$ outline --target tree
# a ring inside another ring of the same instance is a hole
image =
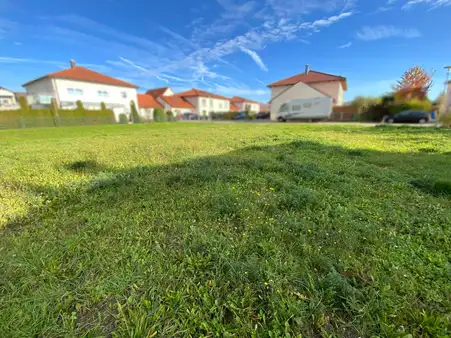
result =
[[[427,92],[431,88],[433,84],[432,78],[435,72],[428,73],[425,69],[420,66],[414,66],[409,69],[403,74],[401,78],[393,88],[395,92],[407,91],[412,90],[419,89],[423,89]]]
[[[102,111],[106,111],[106,109],[107,111],[106,106],[104,102],[101,102],[101,109]]]
[[[153,111],[154,119],[155,122],[163,122],[164,120],[164,113],[163,109],[159,108],[155,108]]]
[[[21,108],[24,112],[28,112],[29,111],[29,107],[27,99],[25,96],[20,96],[19,99],[19,104]]]
[[[84,111],[83,103],[79,100],[76,101],[76,106],[77,108],[76,109],[81,112]]]
[[[141,123],[141,120],[139,115],[134,101],[133,100],[130,102],[131,112],[131,118],[133,123]]]

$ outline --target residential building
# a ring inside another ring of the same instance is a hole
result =
[[[71,61],[71,67],[54,73],[51,73],[31,81],[23,85],[27,92],[29,103],[33,106],[47,106],[51,104],[52,99],[55,99],[59,107],[68,109],[75,107],[78,100],[82,102],[85,108],[92,109],[98,109],[103,101],[106,107],[113,110],[118,121],[120,113],[129,115],[131,111],[130,104],[133,100],[138,106],[137,91],[138,87],[125,81],[102,74],[83,67],[76,66],[75,62]]]
[[[224,113],[230,111],[230,102],[229,98],[216,94],[197,89],[193,89],[180,93],[176,94],[168,87],[147,90],[146,94],[156,99],[163,107],[164,111],[172,111],[176,117],[177,116],[187,113],[194,113],[206,118],[211,113]]]
[[[347,89],[347,79],[341,76],[333,75],[311,70],[309,69],[309,65],[306,65],[304,72],[268,85],[271,90],[271,119],[275,120],[283,104],[293,100],[325,97],[329,97],[332,99],[335,106],[341,106],[344,101],[344,93]]]
[[[0,110],[5,109],[15,109],[18,107],[14,92],[11,91],[5,88],[0,86]]]
[[[151,121],[155,120],[154,111],[157,107],[163,109],[163,105],[158,102],[153,96],[145,94],[139,94],[137,95],[138,99],[139,113],[142,118],[146,121]]]
[[[209,113],[224,113],[230,111],[230,102],[229,98],[216,94],[197,89],[191,89],[191,90],[176,94],[178,96],[189,102],[193,106],[194,106],[196,111],[200,116],[205,117],[209,115]]]
[[[165,112],[171,111],[175,117],[181,118],[182,115],[186,113],[191,113],[196,111],[196,108],[188,101],[178,95],[170,95],[168,96],[161,96],[157,98],[157,101],[162,104],[163,108]]]
[[[240,97],[236,96],[230,100],[231,106],[234,106],[234,111],[240,111],[245,112],[243,111],[256,112],[256,113],[260,112],[260,103],[255,101]]]
[[[174,95],[174,93],[171,88],[167,87],[161,87],[163,88],[158,88],[150,90],[149,90],[145,93],[148,95],[150,95],[156,99],[157,98],[161,96],[170,96]]]

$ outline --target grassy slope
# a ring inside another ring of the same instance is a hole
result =
[[[305,125],[189,124],[84,127],[7,131],[0,131],[0,227],[4,228],[0,238],[0,329],[4,336],[24,337],[37,336],[57,337],[76,335],[162,336],[280,336],[284,335],[329,336],[412,335],[436,337],[450,335],[451,203],[445,189],[441,194],[428,181],[451,180],[451,132],[434,130]]]

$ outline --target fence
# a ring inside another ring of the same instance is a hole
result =
[[[30,128],[43,127],[75,126],[90,125],[115,124],[116,122],[114,114],[111,110],[58,110],[56,115],[52,110],[44,109],[39,110],[35,109],[26,111],[22,110],[8,111],[0,111],[0,129]]]

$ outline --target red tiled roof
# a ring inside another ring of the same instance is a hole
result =
[[[236,112],[240,110],[241,109],[237,106],[232,102],[231,101],[230,107],[230,111],[232,112]]]
[[[229,99],[223,96],[216,94],[211,93],[197,89],[193,89],[195,88],[192,89],[181,93],[176,94],[179,96],[184,97],[203,97],[220,99],[225,100],[229,100]]]
[[[150,95],[155,98],[162,96],[169,88],[170,87],[161,87],[163,88],[158,88],[149,90],[145,93],[148,95]]]
[[[194,109],[195,107],[189,102],[185,100],[181,97],[178,95],[174,95],[172,96],[161,96],[159,97],[163,100],[169,105],[174,108],[185,108]]]
[[[68,79],[73,80],[90,82],[111,85],[117,86],[134,88],[138,88],[138,86],[129,83],[97,72],[91,70],[83,67],[76,66],[76,67],[66,69],[56,72],[48,74],[44,76],[31,81],[22,86],[25,86],[39,80],[46,78],[51,78]]]
[[[328,74],[311,70],[306,76],[305,72],[301,73],[291,77],[278,81],[268,85],[268,87],[276,87],[280,86],[293,85],[299,82],[303,82],[307,84],[311,84],[325,82],[341,81],[343,86],[343,90],[347,90],[347,80],[345,77]]]
[[[246,102],[260,104],[259,102],[252,100],[240,97],[234,96],[231,100],[231,102],[243,103]]]
[[[139,94],[137,95],[138,99],[138,106],[141,108],[162,108],[162,105],[158,102],[155,99],[155,98],[150,95],[144,94]]]

